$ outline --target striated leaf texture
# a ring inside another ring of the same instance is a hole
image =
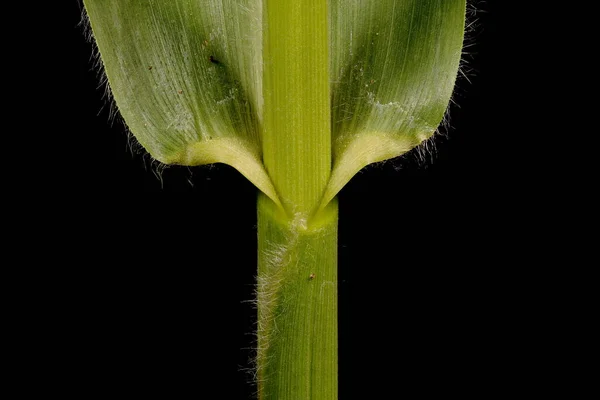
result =
[[[278,204],[279,200],[262,161],[260,133],[263,121],[263,0],[83,0],[117,106],[132,133],[152,156],[163,163],[189,165],[223,162],[235,167]],[[332,173],[321,202],[323,208],[355,174],[366,165],[401,155],[431,136],[440,124],[452,95],[461,57],[466,7],[466,0],[329,0],[332,158]]]
[[[322,202],[323,207],[363,166],[401,155],[431,136],[440,124],[450,101],[457,75],[462,51],[466,6],[466,0],[331,0],[331,50],[333,169],[332,176]]]
[[[227,163],[238,169],[264,192],[277,202],[277,197],[261,162],[259,128],[262,112],[262,1],[256,0],[84,0],[84,4],[101,57],[114,99],[123,118],[138,141],[156,159],[167,164],[197,165],[219,162]]]

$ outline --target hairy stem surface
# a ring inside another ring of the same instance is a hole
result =
[[[337,400],[337,204],[334,200],[326,208],[318,209],[332,170],[329,60],[328,3],[321,0],[265,0],[263,4],[263,76],[264,116],[261,126],[264,165],[282,204],[278,206],[261,193],[258,203],[258,236],[259,258],[258,281],[258,349],[257,368],[260,400]]]
[[[335,200],[319,214],[318,218],[308,221],[299,216],[291,220],[269,199],[261,193],[258,204],[259,260],[258,281],[258,383],[260,400],[337,400],[337,238],[338,206]]]

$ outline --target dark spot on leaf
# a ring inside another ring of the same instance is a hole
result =
[[[215,57],[211,55],[209,58],[209,61],[212,63],[216,64],[220,64],[220,63]]]

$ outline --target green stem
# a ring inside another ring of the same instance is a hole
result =
[[[266,196],[261,194],[258,203],[259,262],[258,279],[258,372],[259,400],[337,400],[337,235],[338,207],[336,199],[309,222],[299,217],[292,220]]]
[[[266,0],[264,4],[263,27],[263,76],[264,118],[261,131],[264,165],[288,214],[311,214],[316,210],[322,197],[331,172],[331,131],[329,66],[328,11],[327,2],[322,0]]]
[[[263,81],[264,110],[261,132],[264,165],[281,202],[278,206],[261,193],[258,203],[258,239],[259,253],[258,284],[258,345],[257,370],[260,400],[337,400],[337,204],[334,200],[325,208],[318,208],[331,174],[331,133],[328,23],[328,2],[321,0],[265,0],[263,8]]]

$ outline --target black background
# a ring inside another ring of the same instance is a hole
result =
[[[510,54],[527,50],[527,43],[514,44],[506,33],[516,22],[503,19],[498,2],[478,2],[467,41],[467,80],[461,76],[450,112],[450,125],[429,150],[365,168],[340,192],[339,256],[340,400],[394,398],[404,393],[453,393],[471,395],[508,392],[524,378],[536,349],[526,329],[535,318],[535,302],[526,301],[530,277],[520,269],[527,260],[529,209],[522,193],[533,184],[521,150],[505,144],[505,133],[514,130],[513,115],[506,112],[507,103],[517,104],[521,95],[505,72],[510,70]],[[252,304],[256,263],[256,189],[230,166],[160,168],[142,153],[132,152],[125,129],[118,119],[110,122],[107,102],[90,59],[93,49],[80,28],[81,6],[76,0],[66,19],[74,60],[72,66],[74,113],[65,132],[69,139],[82,144],[85,156],[62,171],[61,184],[69,188],[79,206],[82,230],[79,242],[86,271],[80,291],[95,293],[84,315],[92,322],[88,353],[103,365],[102,388],[122,384],[126,393],[177,398],[251,399],[255,390],[249,373],[255,314]],[[522,347],[531,345],[531,353],[523,354]]]

